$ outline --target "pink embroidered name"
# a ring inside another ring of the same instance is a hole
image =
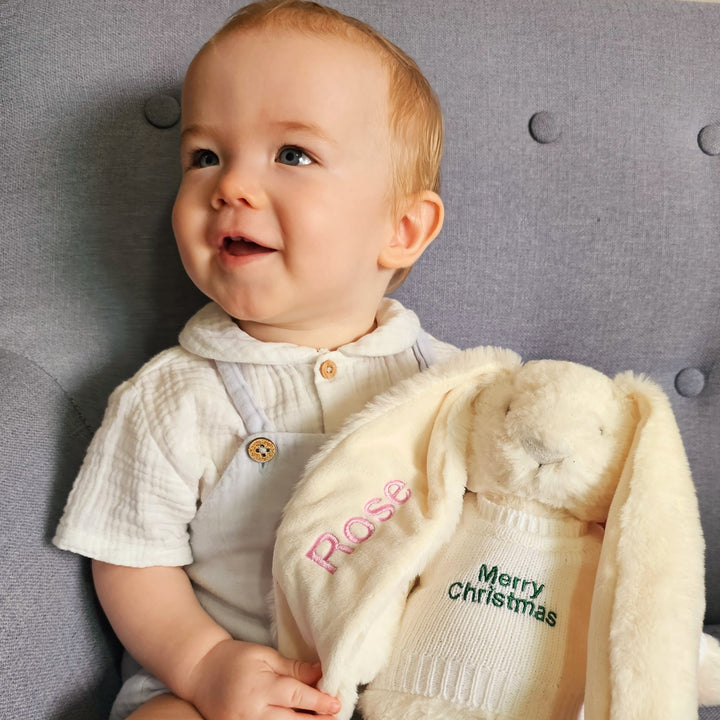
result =
[[[345,554],[351,554],[355,549],[359,545],[372,537],[376,529],[376,525],[370,518],[363,516],[353,516],[346,521],[343,528],[344,537],[351,545],[345,544],[335,534],[328,532],[322,533],[315,541],[310,549],[306,552],[305,556],[333,575],[338,567],[329,561],[337,550]],[[394,480],[385,484],[383,491],[388,504],[383,498],[376,497],[369,500],[364,506],[365,513],[378,522],[386,522],[392,518],[396,510],[396,506],[405,504],[411,498],[411,491],[402,480]]]

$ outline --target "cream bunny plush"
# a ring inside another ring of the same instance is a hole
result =
[[[279,649],[290,656],[321,660],[324,674],[321,687],[344,701],[339,719],[350,718],[358,684],[369,684],[360,701],[365,720],[432,718],[492,720],[575,720],[584,702],[585,720],[678,719],[698,717],[698,663],[704,605],[703,542],[695,493],[680,435],[667,399],[654,383],[626,372],[613,380],[585,366],[552,360],[523,364],[515,354],[489,347],[466,351],[403,384],[355,419],[311,466],[284,514],[274,556]],[[720,688],[706,688],[711,698]]]

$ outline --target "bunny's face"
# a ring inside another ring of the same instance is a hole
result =
[[[482,391],[474,401],[473,429],[470,436],[468,489],[477,492],[496,492],[533,500],[556,509],[564,510],[583,520],[602,522],[606,519],[611,500],[630,446],[637,421],[636,405],[606,376],[589,368],[571,363],[544,360],[529,363]]]

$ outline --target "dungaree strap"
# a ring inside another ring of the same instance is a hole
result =
[[[238,364],[224,361],[216,361],[216,366],[235,407],[240,415],[246,428],[248,435],[252,435],[262,432],[269,432],[272,428],[270,422],[261,407],[257,404],[243,375]]]
[[[425,331],[421,329],[414,345],[413,346],[413,350],[420,370],[428,369],[435,361],[435,355],[429,335]]]

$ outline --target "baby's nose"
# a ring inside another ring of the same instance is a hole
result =
[[[246,206],[254,208],[260,207],[264,202],[265,195],[256,173],[249,166],[236,163],[227,165],[218,176],[218,180],[212,197],[211,204],[216,209],[220,209],[225,206]]]

